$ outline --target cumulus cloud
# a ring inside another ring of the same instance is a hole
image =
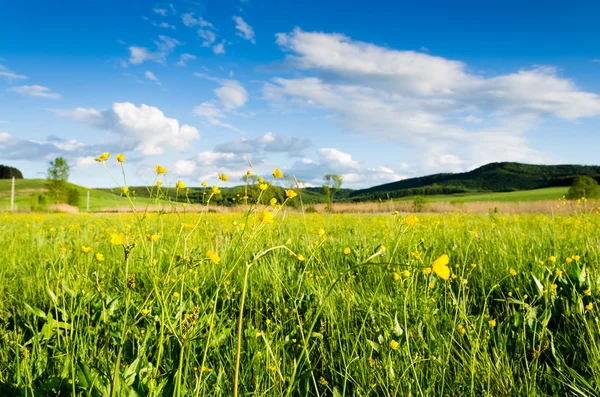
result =
[[[181,125],[176,119],[166,117],[162,111],[155,107],[144,105],[137,106],[131,103],[124,102],[122,103],[114,103],[111,109],[102,110],[79,108],[72,111],[56,111],[57,114],[91,126],[120,134],[122,147],[136,151],[143,155],[158,155],[163,154],[166,148],[173,148],[186,151],[191,141],[197,140],[200,136],[197,129],[186,124]]]
[[[407,175],[402,175],[395,172],[392,168],[384,166],[371,167],[364,164],[353,159],[351,155],[334,148],[321,148],[317,150],[318,161],[314,161],[306,158],[300,161],[295,162],[289,172],[308,185],[318,185],[322,183],[322,179],[325,174],[337,174],[341,175],[344,181],[344,187],[354,187],[352,188],[376,185],[395,181],[405,179]]]
[[[525,159],[540,158],[543,156],[528,147],[526,133],[555,118],[571,121],[600,116],[600,96],[583,90],[553,67],[537,66],[507,74],[488,77],[472,73],[465,63],[421,52],[396,50],[353,40],[345,35],[303,31],[298,28],[290,33],[276,34],[276,42],[287,54],[288,64],[310,76],[295,78],[275,78],[264,86],[264,97],[269,100],[308,108],[321,109],[333,114],[332,119],[346,130],[360,132],[379,138],[396,140],[438,158],[435,162],[424,156],[424,166],[440,171],[452,167],[463,170],[485,162],[479,154],[486,145],[497,144],[497,150],[488,151],[494,158],[507,159],[512,158]],[[429,149],[433,141],[437,145],[435,150]]]
[[[248,93],[244,87],[238,81],[234,80],[223,80],[221,83],[221,87],[214,90],[216,95],[225,109],[230,110],[236,109],[245,105],[248,100]]]
[[[219,83],[220,87],[213,90],[219,100],[219,104],[214,100],[206,101],[199,105],[194,109],[194,113],[205,118],[211,125],[220,126],[238,131],[238,129],[228,124],[221,121],[221,119],[225,119],[233,111],[244,106],[247,102],[249,96],[247,91],[239,81],[228,79],[219,79],[200,73],[195,73],[196,77],[202,78]]]
[[[60,99],[60,94],[54,92],[49,88],[44,86],[38,85],[32,85],[28,86],[20,86],[11,88],[10,90],[24,96],[28,96],[35,97],[51,99]]]
[[[220,44],[214,45],[212,49],[214,54],[224,54],[225,52],[225,42],[224,40],[219,43]]]
[[[205,29],[199,29],[198,32],[199,37],[203,39],[202,46],[205,47],[210,47],[216,40],[216,35],[213,31]]]
[[[15,160],[29,160],[33,161],[46,160],[59,156],[72,158],[83,154],[94,148],[74,139],[66,140],[55,137],[48,137],[46,140],[40,141],[18,138],[6,132],[0,132],[0,158]]]
[[[245,22],[242,17],[238,16],[234,16],[233,19],[236,23],[237,35],[245,39],[251,41],[255,45],[255,33],[252,27]]]

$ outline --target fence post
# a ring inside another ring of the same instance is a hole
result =
[[[13,175],[12,180],[11,194],[10,203],[10,210],[11,212],[14,211],[14,205],[15,187],[15,178]]]

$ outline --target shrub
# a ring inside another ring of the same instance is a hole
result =
[[[571,200],[575,200],[583,198],[600,198],[600,188],[596,180],[588,176],[582,176],[575,179],[572,185],[569,189],[566,197]]]

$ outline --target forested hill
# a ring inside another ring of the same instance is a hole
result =
[[[499,192],[527,190],[556,186],[569,186],[575,177],[586,175],[600,180],[600,166],[564,165],[536,165],[508,162],[488,164],[468,172],[460,173],[443,173],[408,179],[353,191],[350,195],[351,201],[358,201],[419,195],[447,194],[469,192]]]

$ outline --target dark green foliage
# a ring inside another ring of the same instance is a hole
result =
[[[415,212],[421,212],[425,208],[426,204],[430,202],[431,201],[424,196],[419,195],[414,197],[413,201],[413,205]]]
[[[471,171],[463,173],[444,173],[409,179],[354,191],[350,196],[353,201],[371,200],[388,197],[395,198],[417,195],[426,195],[492,191],[493,192],[502,192],[535,189],[556,186],[569,186],[577,176],[589,176],[600,180],[600,167],[596,166],[564,165],[536,165],[508,162],[488,164]]]
[[[23,179],[23,176],[20,170],[16,169],[16,168],[4,165],[0,165],[0,179],[12,179],[10,178],[14,177],[17,179]]]
[[[74,206],[78,207],[80,203],[80,191],[76,188],[71,188],[67,189],[66,199],[66,203],[72,206]]]
[[[595,179],[588,176],[583,176],[575,179],[567,194],[567,198],[571,200],[575,200],[583,198],[596,198],[600,197],[600,188],[597,181]]]

